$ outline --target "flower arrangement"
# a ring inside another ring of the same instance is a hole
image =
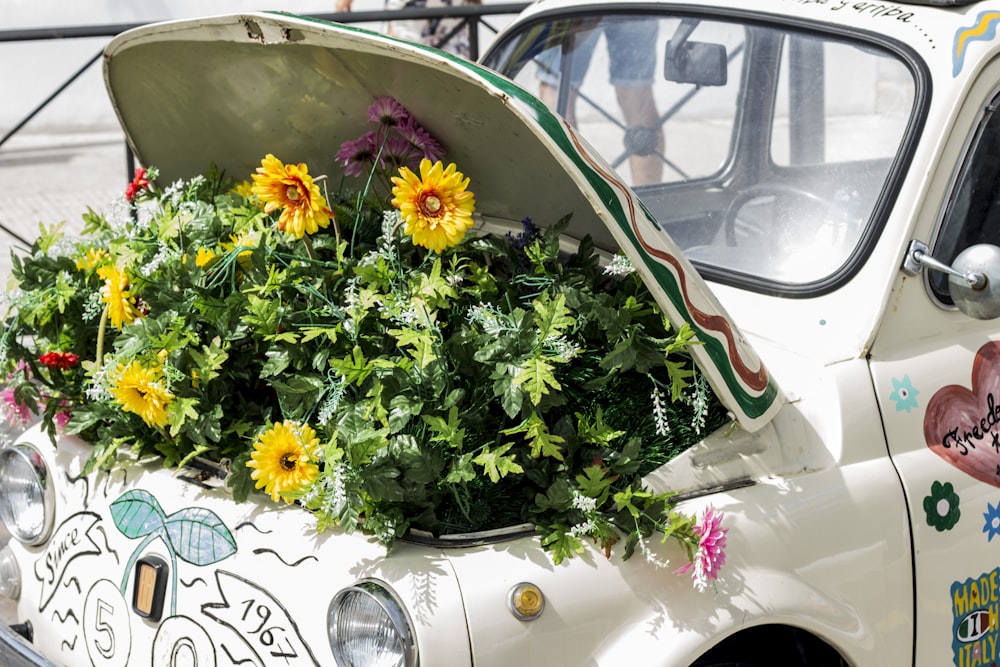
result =
[[[94,446],[85,473],[114,467],[125,451],[178,468],[200,458],[220,463],[236,502],[261,490],[276,502],[295,503],[314,513],[318,529],[363,530],[388,546],[413,528],[440,535],[531,523],[555,563],[582,552],[588,538],[607,550],[624,536],[626,559],[638,548],[653,560],[646,542],[655,532],[685,545],[696,585],[715,578],[724,559],[725,532],[719,514],[710,510],[699,520],[674,510],[670,496],[646,490],[641,477],[728,421],[725,411],[690,362],[691,330],[673,331],[642,282],[622,256],[603,263],[587,238],[571,256],[560,251],[559,237],[569,217],[542,228],[529,219],[504,236],[475,234],[475,197],[468,177],[442,160],[445,151],[396,100],[382,97],[369,108],[372,131],[342,146],[336,156],[357,187],[328,192],[329,180],[268,154],[248,181],[234,182],[215,171],[160,189],[155,168],[141,169],[109,216],[88,212],[81,237],[64,236],[60,226],[43,228],[28,257],[13,256],[15,288],[8,293],[0,360],[8,381],[2,397],[8,416],[22,422],[37,414],[55,441],[58,432],[78,434]]]

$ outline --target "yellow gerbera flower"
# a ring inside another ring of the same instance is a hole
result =
[[[195,259],[196,267],[203,268],[213,260],[216,255],[213,250],[203,247],[199,247]]]
[[[250,268],[252,251],[260,245],[260,237],[261,235],[259,231],[249,231],[245,230],[236,235],[230,235],[230,242],[222,242],[221,247],[226,252],[230,252],[236,248],[244,247],[248,249],[238,253],[237,259],[241,266],[245,268]]]
[[[100,265],[106,257],[106,253],[103,249],[95,248],[90,248],[82,255],[76,258],[75,263],[76,268],[81,271],[89,271]]]
[[[256,488],[263,488],[276,503],[285,492],[303,490],[316,479],[319,473],[318,467],[313,460],[319,447],[319,442],[314,430],[309,425],[301,425],[287,420],[281,423],[275,423],[272,428],[263,433],[254,444],[254,451],[246,465],[254,469],[250,477],[256,481]],[[283,499],[290,503],[291,499]]]
[[[108,315],[113,326],[119,329],[124,325],[132,322],[141,314],[135,307],[135,298],[129,293],[129,278],[127,274],[113,265],[108,264],[99,268],[97,272],[99,277],[105,280],[101,289],[102,301],[108,305]]]
[[[405,224],[404,231],[411,236],[414,244],[439,252],[460,242],[469,228],[474,224],[472,216],[475,209],[475,195],[467,189],[469,182],[452,162],[446,169],[440,161],[433,163],[424,157],[419,166],[420,174],[419,179],[408,167],[401,167],[399,176],[391,179],[394,184],[392,204],[398,208]]]
[[[327,206],[318,186],[308,172],[308,168],[304,163],[285,165],[272,154],[268,154],[252,176],[254,184],[251,190],[264,205],[264,210],[267,214],[279,209],[281,213],[276,227],[291,234],[297,238],[301,238],[306,234],[312,234],[328,226],[334,214]]]
[[[234,192],[245,200],[249,200],[253,195],[252,189],[254,184],[248,180],[243,180],[236,184],[232,190]]]
[[[163,380],[162,367],[146,368],[136,361],[132,361],[127,367],[119,365],[117,375],[110,392],[126,412],[137,414],[149,425],[159,427],[164,426],[168,419],[167,409],[174,397],[167,389]]]

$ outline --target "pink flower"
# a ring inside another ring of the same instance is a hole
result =
[[[445,153],[440,144],[421,126],[412,118],[412,117],[400,124],[397,130],[401,137],[411,144],[421,153],[423,157],[435,162],[443,159]]]
[[[394,135],[389,137],[383,150],[380,162],[380,166],[384,168],[388,168],[394,171],[403,166],[409,167],[412,171],[418,168],[422,155],[413,144],[400,137]]]
[[[34,416],[30,408],[26,405],[18,402],[12,389],[5,389],[0,392],[0,413],[7,421],[11,426],[20,427],[26,427],[31,421]]]
[[[373,102],[369,108],[368,113],[368,120],[372,123],[387,127],[399,126],[405,119],[409,118],[409,113],[395,98],[389,97],[380,97]]]
[[[53,420],[59,433],[63,433],[66,426],[72,417],[72,412],[68,409],[63,409],[55,414]]]
[[[700,590],[704,590],[710,580],[717,580],[721,568],[725,561],[726,534],[728,529],[721,528],[723,517],[722,512],[716,512],[713,507],[707,506],[702,511],[701,517],[692,530],[699,538],[699,545],[692,562],[677,569],[675,573],[682,574],[693,570],[692,576],[695,586]]]
[[[361,177],[374,163],[377,150],[376,139],[374,132],[368,132],[357,139],[346,141],[342,144],[336,155],[336,159],[344,165],[346,174]]]

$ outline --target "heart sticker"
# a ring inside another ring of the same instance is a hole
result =
[[[1000,342],[990,341],[977,350],[973,364],[971,389],[958,385],[949,385],[938,390],[929,401],[924,420],[924,433],[926,444],[932,451],[963,472],[982,482],[1000,487],[1000,392]]]

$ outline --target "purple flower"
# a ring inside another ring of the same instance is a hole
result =
[[[55,414],[53,420],[59,433],[63,433],[66,426],[72,417],[72,412],[68,409],[63,409]]]
[[[692,562],[677,569],[676,573],[683,574],[693,569],[692,577],[695,585],[699,590],[704,590],[710,580],[717,580],[720,570],[725,561],[726,534],[728,529],[721,528],[723,513],[715,511],[713,507],[708,506],[703,509],[700,519],[692,530],[699,538],[699,545]]]
[[[510,232],[506,233],[506,238],[514,249],[523,250],[531,244],[536,239],[540,237],[540,231],[538,227],[534,225],[531,216],[523,218],[521,222],[522,228],[522,232],[516,235]]]
[[[374,132],[368,132],[357,139],[346,141],[342,144],[336,155],[336,159],[344,165],[346,174],[361,177],[374,163],[377,152],[376,137]]]
[[[381,126],[390,127],[400,126],[404,121],[411,118],[408,111],[394,98],[386,96],[376,99],[370,106],[368,112],[368,120]]]
[[[445,153],[440,144],[423,128],[411,117],[409,119],[396,128],[400,136],[415,147],[420,152],[422,156],[433,162],[443,159]]]
[[[415,171],[419,166],[422,155],[417,148],[403,138],[393,135],[387,140],[383,150],[380,163],[383,168],[393,171],[398,170],[401,166],[406,166]]]

